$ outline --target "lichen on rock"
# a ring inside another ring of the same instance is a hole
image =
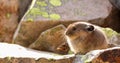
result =
[[[101,28],[105,33],[108,38],[111,38],[113,36],[118,34],[118,33],[110,28]]]
[[[41,6],[47,6],[46,2],[44,1],[38,1],[35,3]]]
[[[62,3],[61,0],[50,0],[50,3],[54,6],[61,6]]]
[[[53,20],[58,20],[62,17],[58,14],[50,14],[50,18]]]

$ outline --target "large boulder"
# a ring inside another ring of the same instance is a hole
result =
[[[47,0],[41,1],[42,0],[37,0],[35,5],[34,6],[27,15],[24,19],[27,20],[31,19],[36,20],[64,20],[62,21],[67,20],[86,20],[97,19],[101,18],[103,19],[107,17],[110,13],[112,9],[112,6],[110,2],[108,1],[110,0],[59,0],[53,1],[55,0],[49,0],[51,1]]]
[[[68,48],[63,51],[59,51],[59,49],[57,49],[61,46],[60,45],[67,43],[67,41],[65,35],[65,31],[66,29],[64,25],[59,25],[57,26],[56,26],[41,33],[37,40],[28,47],[31,48],[44,51],[51,51],[57,53],[61,53],[62,54],[63,53],[64,54],[68,52],[69,51],[69,47],[67,46],[63,46]]]
[[[26,48],[23,47],[18,45],[14,44],[0,43],[0,48],[4,50],[2,51],[0,51],[0,63],[72,63],[72,62],[74,59],[74,54],[66,55],[59,55],[54,53],[39,51]]]
[[[116,8],[120,9],[120,0],[110,0],[110,1]]]
[[[48,22],[44,21],[37,21],[33,22],[27,21],[29,22],[23,22],[22,21],[21,26],[17,34],[16,35],[14,42],[16,44],[23,45],[21,46],[33,48],[39,50],[44,50],[46,49],[46,51],[50,51],[62,54],[66,54],[68,52],[69,48],[67,44],[64,42],[66,42],[64,34],[65,30],[65,26],[66,27],[71,23],[76,22],[74,21],[46,21]],[[55,31],[54,29],[56,28],[55,26],[61,25],[59,24],[63,25],[59,27],[61,27],[61,30],[59,30],[59,29]],[[46,47],[48,48],[43,47],[44,45],[45,47],[47,43],[49,46]],[[43,48],[44,49],[39,49],[41,48],[40,45],[42,45]],[[47,34],[45,34],[45,32],[50,32]],[[40,43],[43,43],[46,42],[46,44],[42,44]],[[42,41],[40,40],[44,40],[44,42]],[[51,35],[52,33],[53,35],[53,36]],[[51,50],[49,49],[52,48]],[[48,30],[49,29],[51,30]],[[55,32],[52,32],[53,31]],[[35,44],[36,43],[38,44]]]
[[[92,63],[107,63],[105,62],[110,63],[119,63],[120,61],[120,56],[119,51],[120,53],[120,48],[118,47],[114,48],[107,49],[103,51],[100,51],[102,52],[97,55],[96,56],[92,61]]]
[[[17,26],[22,18],[29,8],[32,2],[32,0],[31,1],[29,0],[0,0],[0,41],[3,42],[7,42],[11,43],[13,38],[14,33],[17,27]],[[26,5],[23,5],[24,4]]]
[[[47,1],[49,0],[40,1],[42,0],[37,0],[35,5],[34,6],[26,16],[25,15],[24,21],[31,20],[35,21],[38,20],[36,21],[42,20],[40,21],[59,20],[66,21],[73,20],[71,21],[80,20],[84,20],[89,22],[94,23],[101,26],[105,27],[109,27],[117,31],[118,32],[120,32],[120,27],[119,23],[120,17],[119,19],[120,15],[120,10],[116,9],[119,7],[119,0],[80,0],[82,1],[76,0],[59,0],[55,1],[53,0]]]
[[[33,42],[37,40],[37,39],[43,31],[44,31],[51,28],[56,26],[62,24],[66,27],[71,23],[75,22],[73,21],[46,21],[48,22],[44,21],[37,21],[33,22],[27,21],[28,22],[23,22],[22,21],[21,26],[18,32],[16,37],[15,38],[14,43],[17,44],[21,45],[25,47],[29,47],[29,45],[33,43]]]
[[[0,63],[21,63],[19,62],[26,63],[107,63],[105,62],[110,63],[119,63],[120,61],[120,56],[119,51],[120,53],[120,47],[109,48],[107,49],[99,50],[95,50],[91,51],[84,55],[77,55],[73,54],[65,55],[60,55],[53,53],[40,51],[34,50],[27,48],[25,48],[21,46],[14,44],[0,43],[0,48],[4,50],[2,51],[0,51]]]
[[[105,21],[103,26],[105,27],[109,27],[118,32],[120,32],[120,23],[119,25],[120,21],[120,10],[119,10],[115,7],[113,7],[113,9],[110,14],[104,21]]]
[[[0,0],[0,41],[2,42],[6,41],[4,42],[12,42],[12,38],[16,28],[18,24],[18,14],[19,16],[18,9],[19,7],[18,2],[19,4],[18,0],[10,0],[12,1],[4,0]]]

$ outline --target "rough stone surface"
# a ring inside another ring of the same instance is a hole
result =
[[[116,45],[116,46],[120,46],[120,34],[116,34],[118,35],[114,35],[110,38],[109,42],[110,40],[110,43],[112,43]]]
[[[25,20],[46,20],[44,21],[49,20],[60,20],[64,21],[73,20],[83,20],[91,22],[104,27],[109,27],[117,31],[118,32],[120,32],[120,26],[119,24],[120,20],[119,16],[120,18],[120,10],[116,9],[119,7],[119,0],[111,0],[111,2],[108,0],[80,0],[82,1],[76,0],[59,0],[55,1],[53,0],[47,1],[49,0],[40,1],[42,0],[37,0],[35,5],[34,6],[32,10],[30,10],[30,11],[24,19]],[[55,4],[53,4],[54,1]],[[41,6],[40,4],[41,2]],[[52,5],[51,3],[52,2]],[[57,5],[58,4],[60,5]]]
[[[92,60],[92,63],[119,63],[120,61],[120,56],[119,51],[120,53],[120,48],[114,48],[112,49],[104,50],[103,52],[99,54],[99,56]]]
[[[52,28],[58,25],[62,24],[66,27],[71,23],[76,22],[74,21],[46,21],[48,22],[44,21],[38,21],[32,22],[26,21],[28,22],[22,22],[21,26],[16,38],[15,37],[14,43],[17,44],[21,45],[25,47],[28,47],[37,40],[41,33],[48,29]],[[59,51],[63,51],[60,53],[63,54],[67,53],[68,49],[68,45],[65,43],[64,45],[64,42],[61,42],[61,44],[58,40],[59,44],[58,42],[59,45],[57,45],[54,47],[53,46],[52,52],[54,48],[56,48],[56,46],[58,46],[58,48],[57,48]],[[55,38],[56,40],[59,38]],[[56,37],[58,37],[57,34]],[[50,38],[49,40],[51,40]]]
[[[86,54],[81,56],[82,55],[76,55],[74,61],[74,63],[119,63],[120,61],[120,56],[119,51],[120,53],[120,47],[112,47],[114,48],[110,48],[101,50],[95,50],[91,51]]]
[[[59,55],[54,53],[39,51],[35,50],[26,48],[15,44],[1,43],[0,44],[0,48],[4,50],[2,51],[0,51],[0,63],[72,63],[72,62],[74,59],[74,55]]]
[[[95,50],[91,51],[84,55],[57,55],[54,53],[45,52],[41,51],[38,51],[30,49],[14,44],[0,43],[0,48],[5,49],[2,51],[0,51],[0,63],[21,63],[19,62],[26,63],[87,63],[85,62],[90,63],[88,62],[95,63],[119,63],[120,61],[120,56],[119,51],[120,53],[120,47],[116,47],[100,50]]]
[[[11,43],[13,38],[14,33],[17,27],[17,26],[21,19],[24,15],[30,5],[30,3],[33,1],[26,0],[24,1],[28,1],[30,2],[25,2],[22,0],[0,0],[0,41],[3,42],[7,42]],[[23,5],[23,3],[26,3],[26,5]]]
[[[20,6],[16,3],[18,3],[18,0],[9,0],[11,1],[5,0],[0,0],[0,41],[2,42],[6,41],[4,42],[11,42],[12,40],[13,35],[18,23],[18,8]]]
[[[64,21],[73,20],[83,20],[88,21],[89,19],[89,22],[94,23],[101,26],[105,27],[109,27],[117,31],[118,32],[120,32],[120,27],[119,22],[120,18],[119,20],[120,14],[120,9],[119,11],[116,7],[116,5],[119,5],[119,2],[116,2],[120,0],[110,0],[114,2],[110,2],[109,0],[80,0],[82,1],[76,0],[59,0],[54,2],[56,2],[60,5],[51,4],[51,1],[53,0],[50,0],[50,2],[47,0],[43,1],[39,0],[37,0],[35,5],[34,6],[32,10],[30,10],[30,11],[24,19],[25,20],[45,20],[43,21],[50,20],[60,20]],[[57,19],[54,18],[59,18]],[[41,6],[40,4],[41,2]]]
[[[42,32],[46,30],[51,28],[60,24],[63,24],[65,27],[69,25],[69,24],[75,22],[73,21],[64,21],[66,22],[62,21],[46,21],[48,22],[44,21],[38,21],[32,22],[26,21],[28,22],[22,22],[20,29],[15,40],[14,41],[15,44],[17,44],[21,45],[25,47],[29,47],[30,43],[31,45],[36,39],[37,41],[37,39]]]
[[[109,27],[118,32],[120,32],[120,23],[119,25],[120,21],[120,10],[119,10],[116,8],[114,6],[110,14],[105,20],[105,22],[103,26],[105,27]]]
[[[110,0],[110,1],[116,8],[120,9],[120,0]]]
[[[58,1],[52,0],[49,1],[47,0],[44,1],[38,0],[34,6],[34,11],[37,13],[36,17],[33,11],[33,14],[32,15],[30,10],[30,14],[26,16],[25,20],[29,20],[29,19],[30,17],[30,21],[32,21],[32,19],[36,20],[39,20],[39,22],[28,22],[22,22],[19,32],[15,40],[14,41],[15,44],[18,44],[23,46],[28,47],[39,38],[39,37],[43,32],[44,31],[48,29],[53,28],[58,25],[61,24],[62,24],[66,27],[71,23],[75,22],[77,20],[86,20],[89,22],[94,23],[101,26],[105,27],[109,27],[119,32],[120,32],[120,12],[117,8],[113,7],[109,1],[110,0],[80,0],[82,1],[76,0],[56,0]],[[12,38],[16,28],[20,20],[29,7],[30,3],[31,5],[32,0],[0,0],[0,41],[4,42],[8,42],[10,43],[12,42]],[[59,60],[47,59],[41,58],[38,60],[36,60],[32,58],[12,58],[8,56],[8,57],[0,59],[0,63],[72,63],[74,60],[74,58],[63,59]],[[120,53],[120,48],[114,48],[116,49],[103,50],[102,53],[98,53],[98,54],[92,62],[93,63],[115,63],[119,63],[120,61],[120,56],[119,51]],[[64,54],[64,52],[62,53],[58,51],[54,51],[54,48],[58,47],[59,50],[62,51],[67,47],[69,46],[65,44],[67,43],[62,43],[61,45],[57,45],[48,51],[52,51],[56,53],[59,53]],[[12,51],[9,51],[11,49],[6,48],[8,52],[7,53],[6,55],[10,53]],[[116,36],[118,40],[117,44],[120,44],[119,41],[119,35]],[[63,20],[61,21],[51,21],[52,20]],[[1,52],[6,51],[5,49],[2,51]],[[36,7],[39,8],[41,9],[36,9]],[[46,20],[50,20],[50,21],[46,21]],[[42,4],[42,5],[40,4],[41,2]],[[51,46],[50,44],[49,48]],[[41,5],[39,6],[36,5]],[[39,12],[36,11],[41,11]],[[68,20],[73,20],[71,21]],[[31,14],[32,16],[30,16]],[[25,48],[24,50],[26,50]],[[7,52],[3,52],[5,53]],[[91,56],[90,58],[92,58]],[[24,4],[26,5],[23,5]],[[12,49],[13,51],[13,48]]]
[[[7,58],[1,58],[0,61],[0,63],[73,63],[73,58],[64,59],[58,60],[49,59],[41,58],[38,60],[36,60],[32,58],[9,58],[11,59]]]
[[[36,62],[39,63],[73,63],[73,58],[64,59],[58,60],[49,60],[42,58],[44,59],[40,59]]]
[[[40,51],[33,50],[31,49],[25,48],[21,46],[13,44],[1,43],[0,44],[0,48],[5,49],[2,51],[0,51],[0,63],[21,63],[19,62],[24,63],[87,63],[85,62],[90,63],[119,63],[120,61],[120,56],[119,51],[120,53],[120,47],[109,48],[107,49],[99,50],[95,50],[91,51],[84,55],[71,55],[73,56],[67,55],[57,55],[53,53],[51,53],[45,52],[47,53]],[[12,49],[11,51],[9,50]]]
[[[28,20],[32,18],[34,20],[55,20],[53,19],[58,20],[88,20],[102,18],[102,19],[106,18],[109,14],[112,8],[112,6],[110,2],[108,1],[110,0],[56,0],[58,1],[50,0],[51,1],[47,0],[41,1],[42,0],[37,0],[37,1],[33,8],[25,18],[25,20]]]
[[[27,11],[28,11],[32,4],[33,0],[18,0],[19,2],[19,15],[18,22],[20,22],[20,21]]]
[[[37,40],[28,47],[31,48],[45,51],[50,51],[58,53],[67,53],[69,50],[69,48],[65,49],[65,51],[60,51],[59,52],[58,47],[64,43],[67,43],[65,36],[65,33],[64,35],[66,28],[63,26],[65,25],[58,25],[56,26],[41,33]]]

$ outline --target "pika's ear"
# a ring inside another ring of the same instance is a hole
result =
[[[94,26],[92,25],[87,25],[86,30],[89,31],[94,31]]]

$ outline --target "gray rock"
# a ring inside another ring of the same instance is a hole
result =
[[[32,10],[30,10],[30,11],[24,19],[27,20],[31,19],[36,20],[86,20],[97,19],[101,18],[102,19],[106,18],[110,13],[111,9],[112,11],[112,6],[110,2],[108,1],[110,0],[55,0],[57,1],[52,0],[48,1],[50,0],[43,0],[45,1],[38,0],[34,6]]]

